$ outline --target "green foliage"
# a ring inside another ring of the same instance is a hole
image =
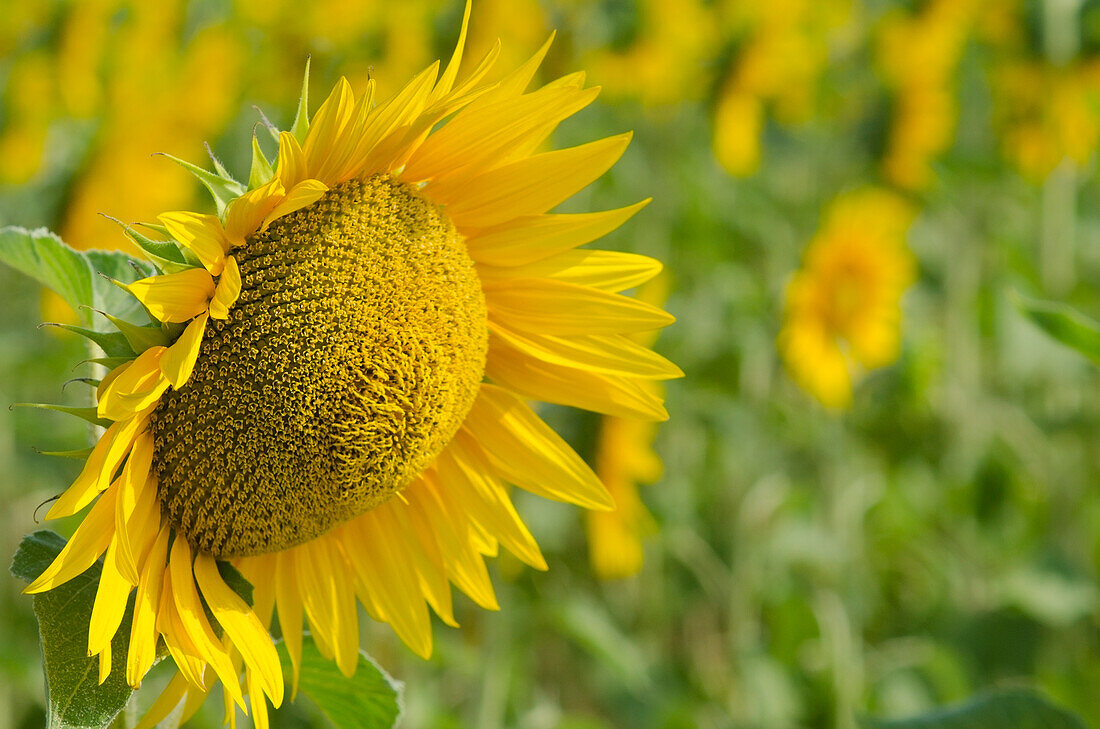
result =
[[[133,320],[143,316],[140,304],[128,294],[111,283],[106,277],[119,281],[132,282],[145,275],[146,265],[121,252],[89,251],[76,251],[65,244],[55,235],[44,229],[32,230],[9,226],[0,228],[0,261],[18,270],[59,294],[81,317],[86,325],[94,329],[98,323],[93,310],[109,311],[122,318]]]
[[[48,729],[100,728],[108,726],[124,707],[132,692],[117,664],[126,655],[133,607],[131,599],[121,626],[112,643],[112,654],[116,666],[103,684],[98,683],[99,667],[98,658],[87,656],[88,627],[102,566],[98,563],[83,574],[47,592],[34,595],[33,604],[39,626],[48,701]],[[65,540],[51,531],[38,531],[24,538],[10,568],[13,575],[30,583],[48,567],[65,545]]]
[[[355,673],[349,678],[340,673],[334,662],[321,655],[312,636],[305,634],[303,638],[299,691],[309,697],[337,729],[389,729],[395,725],[400,714],[400,693],[402,685],[388,676],[365,652],[361,650]],[[283,675],[288,678],[292,675],[292,664],[284,643],[280,642],[278,646]]]
[[[899,720],[864,719],[862,723],[865,729],[1085,729],[1085,725],[1080,719],[1064,709],[1053,704],[1036,692],[1022,689],[1013,689],[986,694],[960,705],[947,708],[914,718]]]

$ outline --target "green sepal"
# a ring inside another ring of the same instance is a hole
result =
[[[149,241],[158,246],[169,246],[178,254],[178,258],[170,259],[174,270],[166,270],[165,273],[173,273],[192,268],[202,267],[202,262],[193,252],[175,242],[165,226],[149,223],[141,222],[134,224],[146,229],[168,237],[168,241]]]
[[[51,410],[75,416],[95,425],[106,428],[112,425],[114,421],[99,418],[97,408],[92,406],[84,407],[75,407],[44,403],[14,403],[8,408],[23,407],[34,408]]]
[[[120,332],[100,332],[74,325],[54,322],[45,322],[39,327],[56,327],[82,336],[93,342],[102,349],[105,354],[112,357],[133,357],[137,355],[125,337]]]
[[[176,163],[193,174],[208,190],[216,203],[218,215],[222,215],[228,203],[246,192],[243,185],[230,177],[224,177],[211,172],[191,163],[166,153],[157,153]]]
[[[150,262],[162,273],[176,273],[192,267],[188,262],[182,250],[173,240],[155,240],[143,235],[132,227],[113,217],[104,215],[102,216],[119,225],[130,240],[141,249]]]
[[[35,452],[39,455],[78,459],[86,459],[93,452],[94,448],[90,447],[87,448],[64,451],[45,451],[35,448]]]
[[[301,94],[295,117],[290,131],[297,139],[299,143],[304,144],[309,126],[308,97],[308,92],[311,58],[307,55],[305,67]]]
[[[159,326],[139,326],[126,321],[105,312],[100,312],[118,329],[120,334],[128,344],[135,356],[154,346],[168,346],[172,343],[166,332]]]
[[[260,147],[255,133],[253,133],[252,142],[252,160],[249,181],[249,189],[255,189],[270,181],[274,174],[273,169]]]
[[[100,379],[85,377],[76,377],[68,380],[62,384],[62,393],[68,385],[74,382],[81,382],[97,389],[101,382]]]
[[[206,151],[211,160],[217,174],[220,177],[227,180],[236,180],[233,176],[215,155],[208,142],[203,144]]]

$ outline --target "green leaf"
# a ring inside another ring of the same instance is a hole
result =
[[[124,661],[132,616],[132,600],[112,644],[114,669],[101,686],[98,682],[98,657],[87,657],[88,626],[101,570],[98,562],[83,574],[49,591],[34,595],[34,611],[39,623],[48,705],[48,728],[53,729],[107,727],[122,710],[132,693],[125,680]],[[53,532],[39,531],[24,537],[9,569],[14,576],[29,582],[42,573],[64,547],[66,541]]]
[[[90,310],[82,308],[105,310],[129,319],[144,315],[141,306],[134,298],[103,279],[100,273],[122,281],[131,282],[141,277],[131,264],[142,265],[137,260],[121,252],[89,251],[78,251],[66,245],[55,235],[44,229],[32,230],[10,226],[0,228],[0,261],[25,274],[59,294],[79,315],[89,328],[95,329],[98,322],[102,328],[105,323],[95,321]]]
[[[309,697],[338,729],[389,729],[395,725],[400,714],[399,695],[401,684],[390,678],[365,652],[361,651],[355,672],[351,678],[345,677],[338,669],[333,661],[323,657],[309,633],[303,636],[299,691]],[[277,643],[284,676],[288,678],[292,675],[292,666],[284,642]]]
[[[1070,306],[1061,303],[1042,301],[1028,298],[1015,293],[1013,297],[1016,307],[1037,326],[1053,338],[1074,349],[1100,364],[1100,324]]]
[[[901,720],[862,719],[860,723],[867,729],[1086,729],[1084,722],[1064,709],[1053,704],[1037,692],[1026,689],[1009,689],[981,695],[963,704],[938,710],[922,716]]]

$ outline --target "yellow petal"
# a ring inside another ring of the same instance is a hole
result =
[[[119,494],[116,500],[115,529],[118,546],[116,557],[120,571],[132,585],[137,585],[139,580],[139,565],[144,557],[142,550],[153,538],[159,525],[159,510],[154,488],[148,482],[152,458],[153,444],[151,433],[146,431],[137,435],[118,482]],[[157,521],[155,528],[150,529],[154,517]]]
[[[465,435],[460,433],[436,461],[441,483],[454,492],[458,500],[470,508],[471,517],[481,524],[489,533],[518,558],[536,569],[544,570],[548,569],[537,543],[520,517],[501,483],[489,473],[488,467],[478,449],[467,447]]]
[[[303,151],[307,162],[308,176],[330,184],[336,181],[322,175],[323,169],[330,158],[343,154],[342,145],[351,142],[340,136],[354,119],[355,100],[353,90],[345,77],[340,77],[333,89],[311,120],[310,125],[303,147]]]
[[[390,624],[401,639],[416,653],[426,660],[432,652],[432,635],[430,617],[413,568],[405,559],[401,548],[384,538],[382,522],[369,512],[363,519],[349,523],[340,534],[350,553],[358,557],[350,562],[358,578],[358,586],[377,607],[382,619]]]
[[[301,597],[298,589],[295,559],[295,552],[291,550],[277,556],[276,569],[274,574],[276,601],[280,629],[292,663],[291,700],[296,696],[301,664],[302,644],[302,606]]]
[[[551,214],[521,217],[500,226],[472,233],[467,239],[467,247],[473,259],[481,264],[504,267],[528,264],[576,247],[596,239],[616,229],[651,201],[647,199],[633,205],[615,210],[580,214]]]
[[[624,296],[605,292],[588,287],[545,279],[512,279],[483,286],[490,317],[515,330],[552,335],[620,334],[652,330],[666,326],[674,321],[673,317],[660,309]]]
[[[240,702],[243,709],[243,697],[240,693],[237,674],[227,654],[207,621],[192,573],[192,553],[186,539],[176,538],[171,548],[169,565],[173,588],[172,593],[175,609],[183,630],[194,645],[200,657],[210,665],[224,685],[232,684],[237,687],[237,695],[241,697]]]
[[[408,180],[428,180],[462,168],[462,179],[468,179],[474,174],[494,166],[529,131],[551,121],[564,119],[588,105],[598,95],[598,89],[583,91],[575,89],[552,89],[547,92],[540,91],[515,99],[508,99],[473,111],[465,110],[427,139],[410,158],[401,177]]]
[[[459,627],[453,616],[453,601],[444,566],[437,542],[432,534],[418,532],[408,513],[408,506],[397,498],[372,510],[385,533],[390,534],[393,542],[403,544],[416,571],[421,591],[437,615],[450,627]]]
[[[112,381],[102,394],[97,407],[99,417],[120,421],[130,418],[154,404],[168,387],[170,383],[161,370],[161,362],[168,349],[162,346],[154,346],[146,350],[136,358],[128,369]]]
[[[111,670],[112,658],[110,643],[106,648],[98,654],[99,660],[98,684],[102,685],[109,676]]]
[[[157,638],[156,623],[159,607],[166,561],[168,542],[171,531],[170,527],[166,522],[161,527],[145,562],[142,568],[135,596],[135,603],[127,661],[127,683],[134,688],[140,686],[143,677],[151,667],[155,659]]]
[[[179,389],[188,381],[192,373],[199,354],[200,347],[208,318],[208,313],[203,313],[190,322],[175,343],[169,347],[160,361],[160,369],[173,388]],[[222,276],[223,281],[229,276],[230,266],[228,264]],[[232,263],[232,269],[236,271],[236,264]],[[234,258],[230,257],[228,261],[232,262]],[[213,310],[213,301],[210,308]]]
[[[499,606],[483,560],[470,541],[468,521],[460,509],[455,508],[446,497],[446,491],[430,480],[429,472],[424,472],[419,480],[405,490],[409,503],[409,514],[415,522],[420,522],[415,528],[431,532],[439,542],[441,556],[450,579],[478,605],[489,610],[499,610]]]
[[[634,342],[622,335],[579,335],[567,337],[544,335],[528,332],[520,333],[490,320],[490,347],[513,349],[529,357],[551,364],[582,369],[605,374],[620,375],[646,379],[669,379],[683,377],[683,372],[675,364],[649,349]]]
[[[168,717],[184,698],[188,691],[189,683],[182,673],[178,672],[172,676],[169,682],[153,704],[147,711],[135,729],[154,729],[158,723]]]
[[[548,38],[535,54],[527,61],[504,77],[495,87],[472,104],[470,108],[479,108],[509,98],[517,96],[523,93],[532,80],[545,57],[555,38],[557,32],[552,32]]]
[[[641,386],[638,382],[628,377],[598,374],[579,369],[540,362],[508,348],[490,349],[486,367],[486,375],[495,382],[521,395],[546,402],[575,407],[618,417],[657,421],[667,420],[668,416],[659,393]]]
[[[614,293],[635,287],[653,278],[662,270],[662,264],[658,260],[638,254],[610,251],[582,249],[568,251],[528,264],[505,268],[483,265],[477,267],[479,276],[484,283],[504,281],[510,278],[548,278],[558,281],[591,287]]]
[[[471,0],[466,0],[460,34],[451,58],[433,91],[427,103],[430,105],[442,98],[452,90],[461,63],[466,41],[471,11]]]
[[[510,163],[453,185],[427,184],[424,193],[435,202],[446,205],[449,216],[459,228],[482,228],[497,225],[520,216],[544,213],[603,175],[620,157],[629,143],[632,132],[574,147],[548,152]]]
[[[355,146],[347,157],[345,173],[352,176],[369,175],[378,170],[373,166],[379,163],[379,155],[375,154],[376,147],[397,129],[406,125],[420,113],[427,98],[438,72],[438,61],[415,77],[395,95],[371,111],[364,121],[362,128],[352,135],[356,139]]]
[[[332,541],[321,537],[298,547],[297,564],[297,577],[306,614],[315,633],[328,643],[333,650],[338,668],[347,676],[352,675],[358,660],[358,624],[356,616],[356,602],[344,559]]]
[[[65,546],[55,559],[38,578],[22,591],[26,594],[33,594],[47,591],[81,574],[89,568],[109,546],[113,532],[113,524],[117,493],[117,489],[108,488],[92,507]]]
[[[254,671],[248,669],[246,679],[250,702],[252,709],[252,720],[254,729],[269,729],[269,724],[267,706],[261,687]]]
[[[263,221],[261,228],[265,229],[272,221],[312,204],[321,198],[330,189],[323,182],[313,179],[308,179],[300,182],[289,191],[286,196],[267,216]]]
[[[173,238],[196,255],[211,275],[218,275],[221,271],[228,245],[223,227],[217,216],[183,211],[164,213],[158,216],[159,221],[163,224]]]
[[[89,622],[88,643],[88,656],[110,650],[111,642],[121,623],[132,586],[118,570],[115,557],[117,546],[117,539],[112,539],[106,553]],[[100,683],[107,677],[101,672]]]
[[[206,688],[205,672],[207,664],[184,627],[177,612],[173,598],[173,585],[170,570],[164,570],[162,577],[162,587],[158,605],[158,612],[155,629],[163,636],[164,642],[180,673],[191,685]]]
[[[127,289],[147,308],[154,317],[163,322],[187,322],[207,309],[207,304],[214,293],[215,285],[212,277],[206,270],[195,268],[176,273],[146,278],[127,285]]]
[[[225,235],[229,245],[226,252],[235,247],[243,246],[247,237],[260,229],[262,223],[271,212],[285,197],[286,191],[281,180],[276,177],[260,187],[250,191],[232,201],[226,209]]]
[[[228,318],[229,309],[235,304],[239,296],[241,288],[241,279],[238,265],[234,257],[230,256],[226,261],[226,267],[216,286],[214,293],[209,305],[209,313],[212,318],[224,320]]]
[[[546,498],[573,503],[586,508],[607,510],[614,509],[614,503],[606,489],[589,467],[554,431],[537,417],[525,403],[504,389],[490,385],[483,385],[462,429],[470,437],[467,442],[492,444],[492,448],[483,448],[482,452],[497,475],[520,487]]]
[[[252,673],[256,675],[261,685],[276,707],[281,704],[283,696],[283,682],[278,655],[269,633],[249,606],[222,580],[213,556],[199,552],[194,561],[194,575],[207,604]]]
[[[306,158],[296,137],[290,131],[284,131],[279,133],[279,150],[276,171],[276,175],[285,189],[289,189],[308,177]]]
[[[131,449],[135,436],[144,429],[147,418],[135,417],[111,425],[100,438],[83,469],[71,486],[58,499],[47,513],[46,519],[56,519],[74,514],[82,509],[94,499],[97,494],[107,489],[123,459]]]

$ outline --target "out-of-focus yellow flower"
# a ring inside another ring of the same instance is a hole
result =
[[[1085,164],[1096,149],[1100,137],[1100,58],[1061,68],[1042,61],[1023,60],[1004,63],[993,74],[996,119],[1004,155],[1014,163],[1025,177],[1036,183],[1042,182],[1059,163],[1068,158],[1080,165]]]
[[[638,485],[656,482],[662,476],[663,464],[652,447],[658,427],[656,422],[603,415],[597,445],[596,472],[615,501],[616,510],[605,512],[587,512],[586,517],[590,562],[597,577],[605,580],[625,578],[639,573],[644,558],[643,539],[656,531],[656,524],[639,496]],[[663,275],[638,288],[637,299],[655,306],[662,306],[667,298],[667,275]],[[664,400],[664,388],[659,379],[637,380],[637,385],[650,396]],[[659,333],[655,330],[632,335],[632,339],[641,346],[651,349]],[[661,377],[683,376],[674,368]]]
[[[638,30],[626,49],[601,48],[594,51],[584,62],[592,81],[603,86],[610,99],[635,98],[648,107],[666,105],[700,97],[709,85],[708,61],[714,56],[720,36],[716,18],[709,5],[701,0],[641,0],[638,4]]]
[[[949,148],[954,138],[958,112],[955,96],[955,74],[981,0],[932,0],[917,15],[899,11],[889,14],[878,28],[876,58],[882,74],[894,96],[893,113],[882,169],[888,180],[906,189],[917,190],[927,188],[934,178],[931,161]]]
[[[785,322],[778,339],[779,350],[792,377],[808,392],[830,409],[850,406],[853,380],[864,370],[886,366],[898,357],[900,333],[900,297],[914,278],[914,259],[905,245],[905,236],[916,211],[896,194],[878,189],[866,189],[841,196],[831,204],[818,231],[805,252],[803,266],[790,281],[786,294]]]
[[[804,122],[813,116],[819,78],[827,67],[831,33],[850,19],[851,5],[848,0],[827,0],[823,2],[804,0],[777,0],[768,3],[736,4],[720,9],[726,24],[740,40],[740,46],[715,105],[713,144],[716,158],[731,175],[749,176],[758,169],[761,160],[760,139],[766,111],[781,123],[790,125]]]

